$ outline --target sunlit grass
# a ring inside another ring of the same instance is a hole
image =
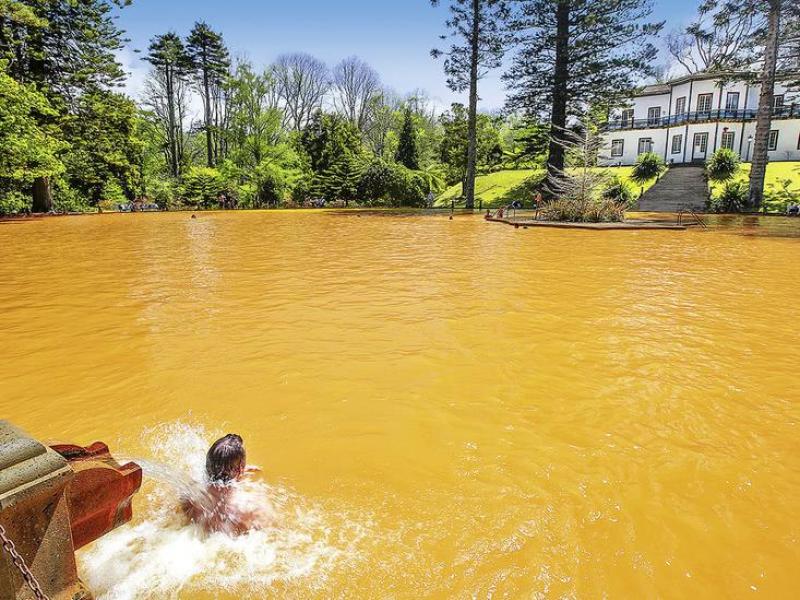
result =
[[[768,192],[771,189],[778,189],[783,186],[780,184],[785,180],[792,180],[789,189],[800,192],[800,162],[794,161],[788,162],[773,162],[768,164],[767,169],[765,187]],[[741,165],[739,173],[734,177],[732,181],[738,181],[748,184],[751,166],[750,162]],[[711,186],[712,196],[717,196],[721,191],[726,182],[711,182]]]
[[[524,185],[530,178],[543,176],[543,169],[522,169],[520,170],[504,170],[480,176],[476,180],[476,201],[481,202],[484,208],[494,208],[518,200],[528,203],[532,200],[533,191]],[[632,182],[630,178],[633,170],[631,165],[621,167],[609,167],[608,171],[628,182],[636,197],[655,183],[655,179],[647,182],[643,185]],[[457,206],[464,201],[460,201],[462,190],[462,184],[457,184],[447,189],[437,198],[436,206],[448,207],[454,199]]]

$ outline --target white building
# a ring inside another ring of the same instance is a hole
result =
[[[746,162],[750,161],[760,89],[760,85],[749,82],[740,75],[726,74],[723,79],[717,74],[700,73],[678,78],[667,83],[648,86],[633,97],[628,108],[613,113],[603,134],[604,144],[600,161],[607,165],[632,165],[641,153],[651,151],[662,155],[666,163],[703,163],[717,148],[726,147],[732,149]],[[790,91],[785,80],[776,84],[773,100],[773,114],[769,142],[769,161],[800,160],[800,93]]]

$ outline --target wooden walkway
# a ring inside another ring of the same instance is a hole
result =
[[[501,223],[519,228],[540,227],[570,229],[597,230],[621,230],[634,231],[649,230],[682,231],[688,228],[684,225],[672,224],[649,221],[632,221],[613,223],[596,223],[543,221],[520,219],[510,219],[490,217],[486,217],[487,222],[492,222]]]

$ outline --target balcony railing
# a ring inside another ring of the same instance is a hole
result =
[[[717,109],[708,111],[688,112],[675,115],[656,118],[634,119],[617,119],[609,122],[606,127],[607,130],[646,129],[682,125],[688,123],[699,123],[715,121],[741,121],[754,120],[757,115],[757,109],[730,110],[726,109]],[[800,105],[793,104],[774,108],[772,112],[772,118],[800,118]]]

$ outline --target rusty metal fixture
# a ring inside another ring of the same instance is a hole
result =
[[[68,461],[74,473],[74,477],[68,486],[67,491],[73,544],[76,550],[98,539],[107,533],[132,519],[132,496],[140,489],[142,481],[142,469],[132,462],[121,466],[111,455],[107,446],[100,441],[88,447],[83,447],[65,444],[55,444],[50,447]]]
[[[78,578],[74,554],[75,549],[93,541],[131,519],[131,498],[141,485],[142,470],[135,464],[120,465],[113,458],[104,444],[98,443],[86,448],[62,444],[55,445],[55,449],[45,446],[8,422],[0,421],[0,540],[0,599],[19,600],[91,600],[92,596]]]

